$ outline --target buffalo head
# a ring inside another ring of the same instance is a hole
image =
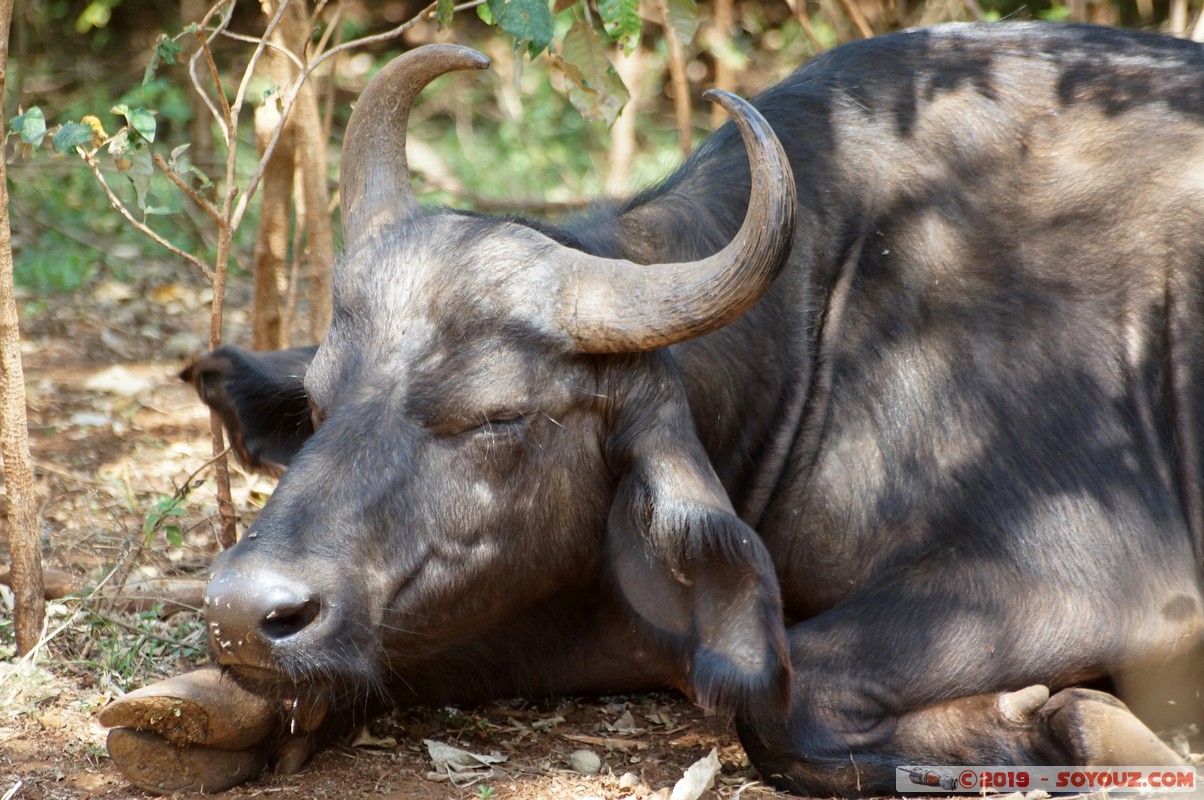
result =
[[[341,177],[346,249],[335,272],[333,321],[304,378],[317,426],[245,538],[215,562],[205,601],[214,658],[242,681],[276,694],[380,690],[383,695],[475,637],[500,630],[528,610],[590,587],[626,610],[632,631],[673,663],[663,682],[680,684],[704,701],[745,701],[779,693],[788,681],[782,618],[773,566],[756,533],[738,519],[698,437],[670,345],[717,330],[755,305],[787,261],[794,233],[795,188],[788,161],[768,124],[750,105],[728,94],[713,95],[734,117],[749,153],[753,188],[742,227],[728,245],[706,258],[651,265],[593,255],[519,221],[420,208],[412,194],[405,156],[405,126],[411,104],[428,81],[450,70],[487,67],[482,55],[454,46],[431,46],[405,54],[388,65],[364,90],[347,129]]]

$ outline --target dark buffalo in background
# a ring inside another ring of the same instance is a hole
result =
[[[449,46],[411,52],[390,64],[363,93],[347,133],[341,179],[347,246],[336,272],[333,326],[317,351],[213,353],[193,368],[205,396],[263,461],[289,468],[247,536],[214,563],[206,600],[213,657],[228,685],[295,703],[235,780],[255,772],[278,746],[293,769],[313,745],[390,706],[675,687],[701,702],[734,710],[742,742],[768,782],[803,794],[891,794],[898,765],[1177,763],[1147,727],[1200,721],[1202,501],[1201,445],[1204,405],[1204,48],[1186,41],[1110,28],[1012,23],[950,26],[895,34],[827,51],[748,105],[720,97],[734,118],[663,184],[623,203],[603,203],[563,226],[417,206],[404,160],[404,123],[418,90],[442,71],[486,66],[482,56]],[[118,727],[111,741],[167,742],[201,749],[204,741]],[[133,775],[151,760],[115,751],[117,764]],[[1081,684],[1105,680],[1131,707]]]

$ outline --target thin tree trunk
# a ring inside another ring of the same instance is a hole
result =
[[[675,111],[679,140],[679,146],[683,156],[688,156],[692,150],[692,105],[686,68],[685,49],[672,22],[666,1],[662,0],[659,3],[665,39],[668,45],[670,78],[673,89]]]
[[[735,92],[735,75],[726,57],[732,46],[732,30],[734,23],[734,0],[715,0],[713,10],[712,44],[711,49],[714,56],[715,69],[714,88],[730,92]],[[711,110],[711,129],[720,126],[726,117],[726,111],[716,103]]]
[[[29,448],[25,391],[20,348],[20,333],[15,296],[5,159],[0,158],[0,382],[0,448],[3,452],[5,484],[7,493],[12,586],[15,598],[14,626],[18,653],[25,654],[31,652],[39,641],[45,612],[38,515],[38,508],[33,492],[33,472]],[[13,0],[0,0],[0,98],[6,82]]]
[[[328,210],[330,199],[327,181],[327,147],[315,84],[311,78],[300,86],[287,122],[289,185],[284,187],[284,158],[277,168],[274,155],[271,169],[280,169],[280,175],[269,184],[265,173],[262,204],[276,215],[272,222],[285,221],[284,229],[269,233],[279,238],[281,248],[287,247],[287,210],[290,205],[295,209],[296,223],[304,234],[304,254],[307,273],[310,341],[316,342],[324,338],[331,316],[331,269],[334,257],[333,225]],[[304,61],[311,30],[306,1],[288,0],[272,39]],[[277,286],[282,282],[286,255],[281,251],[278,260],[270,258],[273,274],[260,276],[257,258],[257,290],[262,287],[264,299],[262,307],[257,300],[256,311],[264,314],[262,327],[279,326],[281,316],[287,316],[278,295],[269,304],[270,280]],[[281,86],[291,84],[297,73],[295,62],[278,54],[272,56],[274,81]],[[261,0],[262,9],[270,18],[279,7],[279,0]],[[281,332],[279,348],[288,344],[292,328]],[[290,303],[294,303],[299,286],[289,285]],[[265,329],[263,342],[269,338]],[[270,193],[278,196],[269,200]]]
[[[330,197],[327,179],[327,142],[318,103],[316,84],[311,80],[301,86],[294,113],[297,140],[298,222],[304,225],[306,236],[305,258],[307,267],[310,342],[316,343],[324,339],[332,316],[331,274],[334,257],[334,236],[332,220],[329,210]]]
[[[254,283],[252,307],[252,347],[257,350],[281,349],[287,346],[288,332],[284,330],[283,321],[282,285],[288,256],[290,211],[293,191],[295,125],[287,122],[265,171],[260,190],[261,212],[254,253]],[[261,156],[280,121],[280,116],[271,101],[255,111],[254,119],[257,142]]]
[[[628,87],[630,98],[611,128],[611,146],[608,152],[608,165],[605,191],[612,196],[622,196],[630,190],[631,166],[636,148],[636,124],[643,95],[642,74],[645,68],[645,57],[643,51],[638,47],[629,55],[618,54],[615,67],[623,83]]]
[[[1168,23],[1169,32],[1176,36],[1181,36],[1185,35],[1187,28],[1188,7],[1187,0],[1171,0],[1169,12]]]
[[[874,33],[863,13],[857,5],[856,0],[839,0],[847,13],[849,19],[857,29],[862,38],[869,38],[873,37]]]

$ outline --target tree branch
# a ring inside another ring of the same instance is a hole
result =
[[[219,210],[201,194],[186,183],[167,163],[160,153],[152,152],[152,158],[155,164],[174,184],[186,194],[211,217],[220,226],[225,224]]]
[[[211,283],[214,279],[214,273],[204,262],[192,255],[185,252],[171,243],[133,216],[125,205],[109,186],[92,154],[80,146],[76,150],[87,164],[102,187],[114,209],[118,211],[124,218],[138,230],[174,254],[200,269]]]

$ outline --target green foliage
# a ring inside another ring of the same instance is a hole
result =
[[[74,152],[75,148],[88,145],[92,142],[95,132],[92,126],[87,124],[68,122],[61,126],[57,132],[52,136],[52,146],[57,154],[64,155]]]
[[[75,29],[77,33],[86,33],[94,29],[104,29],[111,20],[113,9],[120,4],[121,0],[93,0],[84,9],[76,19]]]
[[[571,13],[574,21],[564,32],[560,42],[556,45],[554,19],[547,0],[489,0],[476,11],[483,21],[504,31],[514,38],[517,46],[525,46],[531,58],[548,49],[552,68],[561,72],[568,80],[569,99],[584,117],[593,120],[603,120],[611,125],[630,98],[630,94],[610,62],[608,51],[613,44],[625,54],[631,54],[639,44],[644,23],[639,0],[593,0],[558,1],[555,8]],[[700,21],[696,0],[664,0],[669,23],[678,38],[687,45],[692,42]],[[601,26],[592,23],[591,7],[596,7]],[[445,18],[440,15],[440,23],[450,24],[450,11]]]
[[[638,12],[639,4],[638,0],[598,0],[597,7],[605,30],[611,41],[616,42],[625,54],[630,54],[639,43],[643,22]]]
[[[46,126],[43,112],[37,106],[10,120],[10,129],[19,136],[17,151],[18,157],[25,161],[31,157],[34,150],[39,147],[46,133]]]
[[[171,545],[179,548],[182,544],[181,533],[178,525],[168,523],[171,519],[183,516],[188,512],[182,507],[188,493],[178,493],[172,496],[162,497],[155,503],[143,522],[142,531],[146,539],[146,544],[150,545],[157,533],[162,531]]]
[[[143,108],[130,109],[127,104],[118,104],[111,109],[111,113],[119,114],[125,117],[130,127],[149,143],[155,140],[156,127],[153,113]]]
[[[54,230],[46,230],[14,256],[14,280],[17,285],[41,293],[62,293],[76,291],[94,274],[101,259],[100,254]]]
[[[554,24],[551,11],[546,0],[488,0],[487,5],[494,24],[514,37],[517,42],[527,45],[530,55],[534,57],[547,48],[551,42],[554,34]]]
[[[83,607],[90,630],[88,636],[93,645],[89,666],[95,670],[113,677],[118,684],[127,689],[144,683],[162,668],[177,670],[180,663],[197,664],[205,659],[205,624],[196,614],[178,614],[169,622],[163,620],[163,609],[160,603],[149,610],[135,614],[102,614],[87,605]]]
[[[156,41],[156,45],[151,60],[144,71],[143,86],[149,84],[154,78],[159,66],[163,64],[174,65],[177,57],[182,48],[178,41],[168,37],[164,34],[160,34]]]
[[[1070,10],[1069,6],[1055,4],[1048,9],[1037,11],[1037,17],[1043,20],[1054,22],[1064,22],[1069,20],[1070,16]]]

